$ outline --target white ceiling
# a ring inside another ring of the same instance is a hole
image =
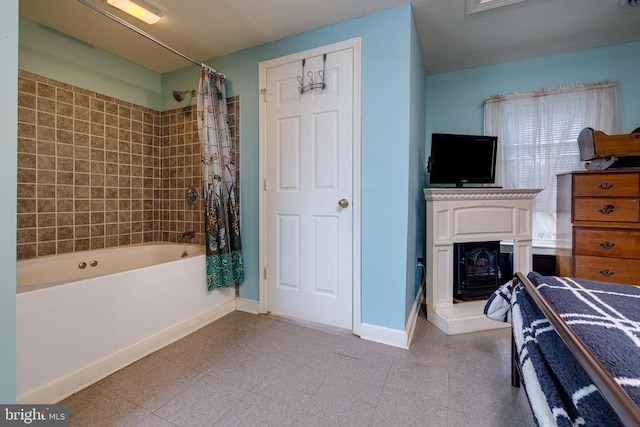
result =
[[[154,0],[168,9],[168,14],[157,24],[149,25],[130,17],[107,4],[106,0],[88,0],[104,9],[124,19],[175,49],[199,62],[257,45],[410,2],[413,8],[427,73],[432,74],[501,63],[620,43],[640,40],[640,7],[618,8],[618,0],[529,0],[469,15],[465,14],[465,0]],[[187,66],[189,62],[75,0],[20,0],[20,15],[153,70],[162,73]]]

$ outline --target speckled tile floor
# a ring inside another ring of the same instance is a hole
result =
[[[433,426],[535,426],[523,389],[511,388],[509,360],[510,342],[508,329],[447,336],[429,323],[423,316],[419,318],[411,348],[406,350],[374,343],[341,333],[313,328],[275,317],[234,312],[63,400],[70,406],[71,426]]]

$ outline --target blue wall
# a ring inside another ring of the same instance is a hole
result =
[[[0,216],[2,223],[0,230],[0,310],[0,403],[14,403],[16,396],[16,320],[15,316],[16,298],[16,203],[17,167],[16,163],[17,153],[17,83],[18,61],[18,0],[4,0],[0,17],[0,50],[2,57],[0,64],[0,79],[2,83],[3,95],[0,99],[0,139],[1,143],[0,154]]]
[[[411,33],[411,64],[410,89],[410,123],[409,172],[408,200],[407,269],[407,286],[405,306],[405,318],[409,316],[419,289],[422,270],[417,270],[416,263],[417,258],[424,258],[425,230],[425,203],[423,189],[425,185],[424,180],[425,156],[424,152],[425,144],[425,73],[421,47],[416,29],[412,18]]]
[[[308,32],[211,60],[206,63],[227,74],[229,95],[239,95],[241,112],[241,188],[243,248],[246,265],[246,282],[241,288],[241,297],[254,300],[259,299],[258,208],[259,181],[258,172],[258,94],[258,62],[357,37],[362,37],[362,322],[404,331],[406,320],[406,300],[414,301],[415,259],[408,261],[408,247],[414,252],[416,237],[410,231],[408,205],[413,215],[415,194],[409,194],[409,172],[410,142],[420,138],[421,145],[425,134],[411,139],[412,115],[423,96],[424,90],[412,100],[412,85],[415,79],[415,60],[416,54],[411,7],[407,4],[402,6],[335,25]],[[163,75],[163,108],[174,108],[169,89],[179,87],[197,87],[198,71],[194,66]],[[414,132],[421,125],[414,122]],[[422,113],[417,122],[425,120]]]
[[[483,132],[483,101],[492,94],[506,94],[514,92],[524,92],[543,87],[593,82],[605,79],[618,81],[624,132],[630,132],[640,125],[640,80],[638,74],[640,67],[640,41],[607,47],[511,63],[427,76],[427,112],[427,146],[430,147],[430,135],[434,132],[479,134]]]

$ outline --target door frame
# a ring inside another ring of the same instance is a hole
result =
[[[270,95],[266,93],[267,70],[289,63],[324,54],[347,49],[353,49],[353,154],[352,173],[353,177],[352,215],[352,332],[360,336],[361,323],[361,38],[351,39],[288,55],[261,62],[259,64],[259,186],[260,190],[259,201],[259,263],[260,267],[259,296],[258,308],[260,313],[266,313],[268,305],[267,296],[267,285],[268,279],[265,275],[267,264],[266,195],[265,183],[266,175],[266,121],[267,103],[263,100]]]

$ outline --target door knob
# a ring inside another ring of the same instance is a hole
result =
[[[350,205],[349,204],[348,200],[343,198],[344,199],[339,200],[338,205],[342,208],[346,208]]]

